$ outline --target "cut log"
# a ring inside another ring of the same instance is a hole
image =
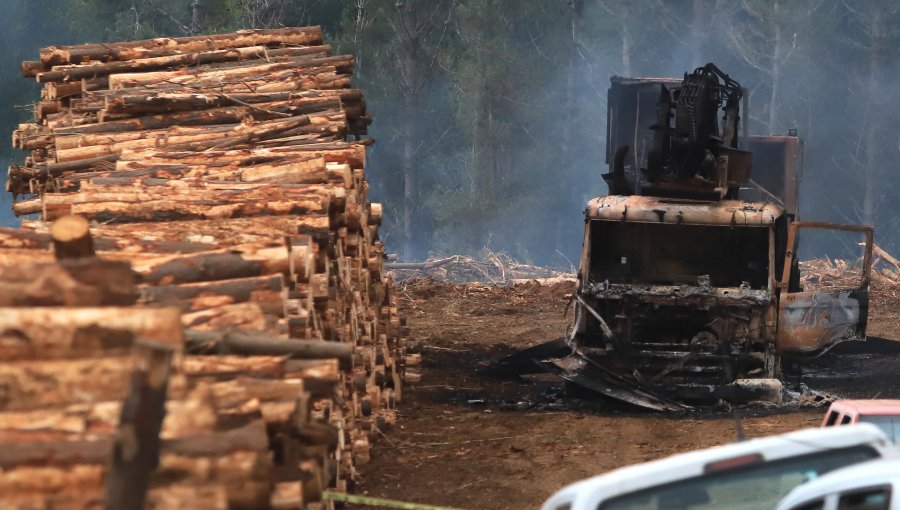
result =
[[[201,508],[205,510],[229,510],[228,498],[225,485],[214,483],[204,484],[189,483],[173,484],[168,484],[164,486],[152,488],[148,494],[146,508],[154,510],[193,510]]]
[[[159,91],[149,92],[143,89],[121,89],[98,94],[104,101],[104,109],[107,113],[130,114],[204,110],[208,108],[288,101],[300,108],[305,108],[312,112],[351,107],[358,104],[360,109],[354,117],[362,114],[362,96],[359,89],[315,90],[296,92],[254,93],[239,92],[228,94],[200,91],[193,93],[174,91]],[[339,106],[333,106],[339,101]]]
[[[247,253],[228,251],[219,251],[181,255],[179,254],[138,261],[134,263],[134,268],[141,276],[141,283],[156,285],[167,285],[254,277],[286,273],[288,269],[287,251],[281,246],[271,248],[263,248]]]
[[[0,227],[0,248],[7,249],[26,249],[43,250],[48,251],[51,246],[52,240],[48,234],[36,232],[20,228],[10,228]]]
[[[43,71],[44,69],[43,63],[40,61],[23,61],[21,64],[21,71],[22,77],[35,77],[38,73]]]
[[[287,356],[297,359],[329,359],[333,358],[339,360],[343,370],[348,370],[352,363],[352,346],[342,343],[317,340],[309,340],[287,339],[254,332],[233,331],[229,332],[217,331],[206,332],[186,331],[185,342],[185,348],[188,352],[198,354],[233,354],[275,356]]]
[[[212,188],[212,183],[201,186],[187,186],[188,182],[165,181],[180,186],[135,188],[120,186],[120,181],[113,181],[108,188],[85,189],[84,182],[79,193],[45,193],[42,200],[43,220],[50,221],[65,215],[80,215],[95,221],[109,222],[160,221],[210,218],[208,219],[254,216],[321,214],[329,212],[329,206],[340,208],[345,194],[341,188],[317,187],[308,186],[292,189],[287,187],[267,184],[250,186],[246,183],[234,183],[226,187]]]
[[[92,44],[72,46],[58,46],[45,48],[40,51],[41,61],[44,66],[48,66],[95,61],[129,60],[179,54],[187,52],[219,50],[244,47],[269,46],[309,46],[322,44],[322,33],[320,27],[305,27],[262,30],[245,30],[232,34],[194,36],[175,38],[159,38],[111,44]]]
[[[284,61],[260,60],[245,60],[232,65],[212,67],[213,66],[193,67],[151,72],[124,72],[109,76],[110,90],[127,88],[148,87],[162,83],[166,85],[186,83],[195,87],[197,83],[212,82],[219,83],[234,82],[244,79],[253,79],[261,76],[272,75],[287,71],[301,72],[305,75],[345,72],[352,72],[355,58],[351,55],[320,57],[303,56],[280,59]],[[48,73],[38,74],[38,81]]]
[[[129,352],[137,337],[152,339],[171,345],[179,345],[183,342],[179,310],[168,308],[144,309],[128,308],[1,308],[0,313],[0,359],[7,361],[34,360],[60,360],[68,358],[110,356],[121,355]],[[60,362],[61,366],[76,372],[82,370],[82,365]],[[19,373],[16,366],[7,366],[11,374]],[[0,395],[0,409],[5,399]]]
[[[104,499],[103,485],[106,471],[103,465],[76,465],[63,467],[47,466],[15,466],[0,473],[0,508],[12,508],[22,510],[41,510],[50,508],[64,510],[103,509]]]
[[[284,236],[307,231],[317,233],[325,238],[334,226],[330,217],[326,215],[311,215],[301,217],[273,216],[200,221],[194,220],[157,223],[141,223],[106,225],[96,225],[92,230],[96,237],[116,238],[123,242],[133,243],[143,240],[167,243],[204,243],[210,245],[212,250],[221,245],[232,246],[236,243],[271,242],[276,239],[280,241]]]
[[[63,259],[58,262],[22,262],[0,264],[0,306],[123,306],[135,304],[138,296],[135,285],[135,279],[129,263],[88,257],[81,259]]]
[[[160,180],[175,180],[202,179],[210,181],[261,182],[284,184],[338,184],[347,188],[349,183],[348,172],[340,165],[326,164],[322,157],[304,157],[289,161],[240,166],[236,164],[194,165],[161,165],[131,170],[77,174],[67,177],[61,177],[56,180],[56,188],[75,191],[82,189],[87,182],[88,186],[115,185],[139,185],[156,182]]]
[[[68,82],[84,79],[90,79],[111,74],[158,70],[181,67],[193,67],[208,64],[262,59],[284,57],[323,57],[330,52],[330,46],[314,46],[297,48],[269,49],[264,46],[254,46],[219,50],[184,53],[154,57],[80,65],[70,65],[54,66],[52,70],[46,71],[41,62],[23,62],[23,75],[25,75],[27,63],[29,76],[34,76],[39,83],[56,82]]]
[[[240,303],[252,301],[258,304],[267,303],[274,303],[276,307],[280,305],[281,298],[282,278],[279,274],[266,276],[223,280],[190,284],[154,286],[141,289],[141,301],[146,304],[170,306],[176,307],[185,312],[220,306],[224,304]]]
[[[271,332],[278,332],[277,316],[267,313],[260,304],[253,302],[232,304],[223,304],[219,306],[206,308],[195,312],[187,313],[182,316],[182,323],[185,328],[193,328],[199,330],[215,330],[225,328],[241,328]]]
[[[65,149],[59,148],[55,151],[56,161],[60,163],[89,159],[93,161],[130,149],[154,147],[166,147],[173,150],[182,150],[199,151],[236,148],[255,142],[280,139],[291,136],[300,136],[313,142],[342,135],[346,130],[346,123],[342,115],[330,114],[322,122],[310,123],[309,116],[303,115],[283,120],[263,121],[253,125],[243,125],[207,126],[202,129],[190,127],[139,133],[140,138],[104,143],[96,138],[89,139],[90,144],[73,146]],[[76,140],[62,142],[67,147],[81,142]],[[80,135],[72,138],[80,138],[87,135]],[[119,138],[128,138],[118,134]]]
[[[57,259],[74,259],[94,256],[94,247],[87,220],[79,216],[65,216],[54,222],[49,232],[53,240],[54,252]]]
[[[365,162],[365,146],[360,144],[337,143],[315,144],[304,146],[270,148],[266,149],[259,148],[239,150],[219,151],[206,151],[202,153],[180,151],[169,151],[151,148],[147,149],[124,150],[121,156],[122,163],[117,165],[117,170],[134,169],[163,164],[181,165],[229,163],[239,166],[251,165],[260,162],[274,162],[288,160],[295,158],[323,157],[327,163],[347,164],[353,168],[361,168]]]
[[[185,455],[165,452],[169,448],[164,444],[164,450],[156,476],[160,480],[173,480],[180,485],[206,486],[212,482],[225,488],[228,508],[235,509],[251,509],[266,508],[273,486],[274,473],[270,455],[265,449],[268,443],[265,433],[265,424],[260,420],[254,430],[243,431],[243,437],[236,434],[224,438],[220,435],[211,437],[200,437],[185,441],[183,445],[205,455]],[[238,449],[261,445],[264,450],[254,450]],[[207,508],[207,504],[201,504],[198,508]]]
[[[199,380],[211,381],[232,379],[241,376],[245,376],[280,379],[286,377],[285,358],[273,356],[186,356],[182,363],[182,371],[189,378]]]

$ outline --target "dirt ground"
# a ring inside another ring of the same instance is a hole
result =
[[[559,380],[538,377],[528,381],[501,380],[479,372],[491,362],[517,350],[561,336],[565,323],[563,315],[570,286],[519,286],[513,289],[468,285],[419,283],[406,284],[401,293],[401,302],[416,341],[421,342],[425,359],[423,382],[405,391],[398,425],[382,434],[356,493],[407,501],[472,509],[536,508],[551,494],[568,483],[618,467],[736,440],[736,421],[730,412],[708,410],[672,415],[636,411],[612,404],[566,396]],[[839,356],[826,355],[792,378],[788,385],[803,383],[820,392],[847,397],[900,398],[900,383],[895,382],[896,357],[867,355]],[[797,406],[779,409],[745,408],[738,411],[746,436],[760,436],[820,425],[823,408]],[[885,337],[900,338],[895,304],[875,296],[869,333]]]

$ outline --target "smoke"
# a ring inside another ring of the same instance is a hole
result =
[[[355,14],[360,2],[329,2],[317,12],[334,46],[357,53],[360,62],[355,84],[364,90],[375,120],[370,132],[377,142],[369,154],[370,197],[385,204],[385,223],[381,231],[390,251],[401,251],[409,258],[424,258],[430,253],[476,254],[483,248],[505,252],[524,261],[566,267],[579,259],[585,202],[608,191],[600,176],[606,169],[606,93],[611,75],[678,76],[711,61],[750,90],[749,134],[783,134],[793,127],[805,141],[805,170],[801,186],[801,214],[804,219],[875,223],[879,245],[900,253],[898,204],[900,145],[900,104],[896,98],[900,66],[896,49],[898,8],[882,1],[851,8],[840,0],[749,2],[718,0],[616,2],[609,0],[537,0],[525,3],[506,0],[456,0],[437,20],[419,54],[425,78],[416,92],[415,132],[411,134],[403,114],[405,91],[398,86],[397,39],[388,15],[397,12],[396,2],[368,1],[362,17]],[[73,21],[51,16],[52,9],[69,3],[3,0],[10,25],[0,35],[5,47],[0,95],[7,106],[0,119],[8,132],[30,117],[28,110],[11,108],[36,101],[38,88],[17,76],[18,61],[35,57],[40,47],[89,37],[84,29],[72,36]],[[405,210],[404,142],[411,135],[417,180],[411,210]],[[13,163],[24,158],[2,143],[0,160]],[[3,197],[0,221],[11,225],[8,194]]]

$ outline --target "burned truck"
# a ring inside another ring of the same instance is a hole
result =
[[[565,336],[572,355],[540,360],[544,367],[570,381],[618,399],[654,409],[671,410],[691,405],[756,400],[781,401],[781,363],[783,356],[817,356],[842,341],[865,339],[873,228],[799,221],[799,192],[802,164],[802,142],[793,131],[785,136],[739,136],[747,127],[739,112],[748,106],[747,91],[711,63],[679,79],[613,77],[608,96],[607,153],[609,193],[587,203],[583,246],[574,301],[574,324]],[[802,231],[833,229],[858,233],[863,240],[859,279],[851,288],[802,289],[796,255]]]

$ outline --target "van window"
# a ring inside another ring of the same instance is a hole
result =
[[[878,457],[878,453],[867,445],[819,452],[772,462],[760,462],[702,475],[616,497],[600,504],[598,510],[668,510],[683,509],[700,510],[725,508],[739,510],[745,509],[774,508],[779,500],[795,487],[834,469]]]
[[[815,501],[805,503],[800,506],[793,507],[791,510],[823,510],[825,502],[823,498]]]
[[[860,422],[871,423],[879,427],[895,444],[900,438],[900,416],[880,415],[862,415],[859,419]]]
[[[888,510],[890,505],[890,489],[885,487],[863,490],[841,495],[838,502],[838,510]]]
[[[831,411],[828,415],[826,423],[826,426],[833,426],[837,423],[837,419],[839,415],[840,414],[836,411]]]
[[[842,425],[851,424],[851,416],[847,415],[844,415],[841,421],[841,423]]]

